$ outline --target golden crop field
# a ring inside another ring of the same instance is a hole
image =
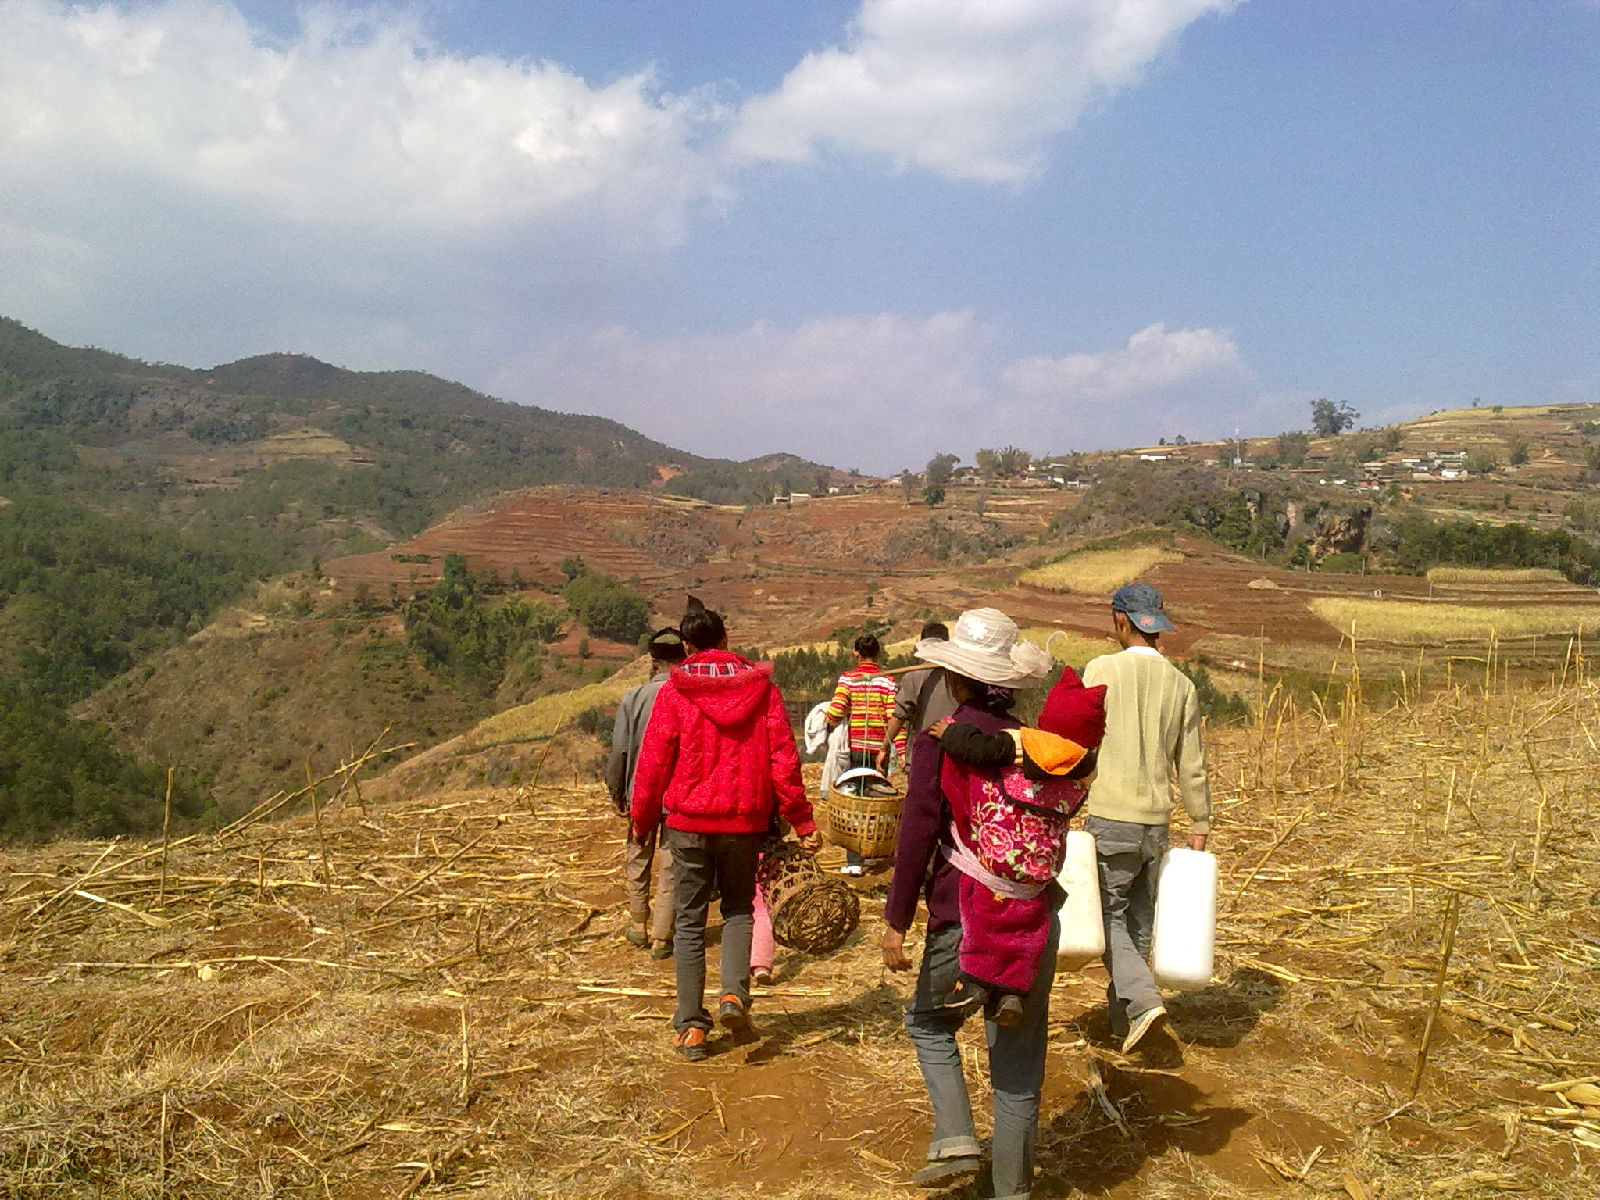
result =
[[[1021,638],[1046,649],[1057,662],[1066,662],[1081,670],[1091,659],[1116,650],[1118,645],[1109,637],[1098,638],[1071,631],[1060,630],[1049,627],[1028,627],[1020,631]]]
[[[584,710],[599,705],[612,706],[618,703],[625,691],[645,681],[648,676],[643,660],[638,660],[632,667],[606,680],[569,691],[549,695],[492,716],[475,727],[467,736],[473,747],[480,747],[499,743],[549,737]]]
[[[315,455],[345,455],[353,452],[351,445],[343,440],[324,431],[312,429],[301,429],[278,434],[262,439],[257,445],[258,449],[271,453],[308,456]]]
[[[1355,638],[1418,643],[1437,643],[1455,639],[1495,635],[1502,638],[1556,635],[1590,636],[1600,629],[1600,605],[1548,604],[1518,606],[1486,606],[1431,602],[1337,597],[1321,597],[1310,600],[1310,607],[1319,617]]]
[[[1184,556],[1176,551],[1157,546],[1141,546],[1124,549],[1083,551],[1023,573],[1017,581],[1032,586],[1091,595],[1107,595],[1160,564],[1181,562]]]
[[[1507,568],[1503,569],[1483,568],[1445,567],[1433,567],[1425,575],[1433,583],[1473,583],[1477,584],[1546,582],[1553,583],[1566,583],[1565,577],[1557,570],[1538,568]]]

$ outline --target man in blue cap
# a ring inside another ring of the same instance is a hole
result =
[[[1085,686],[1106,685],[1106,733],[1099,749],[1098,771],[1087,802],[1085,828],[1096,840],[1106,944],[1104,962],[1110,977],[1107,992],[1111,1031],[1127,1054],[1167,1016],[1148,962],[1159,876],[1168,845],[1173,781],[1191,821],[1186,844],[1203,851],[1210,828],[1211,807],[1202,742],[1199,705],[1193,683],[1161,654],[1159,634],[1173,629],[1157,589],[1138,582],[1118,589],[1112,598],[1114,632],[1122,651],[1092,660],[1082,674]]]

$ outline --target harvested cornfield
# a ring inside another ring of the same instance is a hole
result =
[[[1600,604],[1468,605],[1436,601],[1372,599],[1324,596],[1310,599],[1311,610],[1347,635],[1414,645],[1440,645],[1463,639],[1482,640],[1491,635],[1503,638],[1569,636],[1592,637],[1600,627]]]
[[[1565,584],[1565,577],[1557,570],[1540,568],[1476,568],[1449,566],[1433,567],[1425,573],[1430,582],[1448,584],[1500,584],[1545,583]]]
[[[926,1147],[930,1114],[899,1016],[910,980],[883,972],[876,947],[883,874],[862,880],[863,926],[841,950],[821,960],[781,950],[774,987],[756,992],[761,1041],[687,1065],[668,1050],[671,968],[626,945],[617,863],[623,829],[600,789],[534,777],[524,787],[440,792],[365,807],[348,770],[321,781],[289,821],[269,803],[225,831],[163,844],[71,843],[5,854],[0,911],[0,1193],[8,1197],[628,1197],[898,1197]],[[1216,981],[1171,1000],[1172,1030],[1125,1058],[1109,1043],[1098,967],[1058,980],[1038,1150],[1038,1197],[1483,1197],[1589,1195],[1600,1160],[1600,1113],[1582,1082],[1600,1076],[1600,836],[1594,830],[1597,690],[1575,654],[1561,675],[1509,688],[1490,663],[1481,678],[1369,705],[1354,671],[1329,700],[1305,704],[1271,688],[1251,726],[1218,731],[1210,745],[1222,887]],[[980,1028],[962,1034],[976,1107],[986,1114]]]
[[[1070,663],[1080,670],[1093,658],[1114,651],[1118,648],[1111,636],[1095,638],[1071,631],[1044,627],[1028,627],[1019,631],[1022,639],[1033,643],[1049,651],[1056,661]]]
[[[1177,551],[1157,546],[1135,546],[1123,549],[1081,551],[1054,562],[1023,572],[1018,578],[1018,583],[1052,590],[1107,597],[1118,588],[1137,579],[1160,564],[1181,562],[1184,556]]]

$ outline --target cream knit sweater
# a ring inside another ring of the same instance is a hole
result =
[[[1194,833],[1209,833],[1211,806],[1201,735],[1199,706],[1193,683],[1154,648],[1136,646],[1092,660],[1082,674],[1085,686],[1108,685],[1106,700],[1107,726],[1087,804],[1087,813],[1104,818],[1150,825],[1167,825],[1170,820],[1174,779]]]

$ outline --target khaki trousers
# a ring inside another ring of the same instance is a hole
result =
[[[670,942],[674,931],[674,890],[671,853],[662,844],[658,855],[658,836],[661,826],[656,826],[642,846],[626,838],[624,848],[624,867],[625,885],[631,925],[637,926],[649,925],[649,937],[656,941]],[[652,868],[655,874],[654,900],[652,905],[651,886]]]

